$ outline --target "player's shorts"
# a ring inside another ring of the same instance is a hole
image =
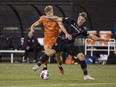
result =
[[[50,47],[51,49],[53,45],[54,45],[56,41],[56,39],[53,40],[49,39],[44,39],[44,46],[46,46],[46,45]]]
[[[78,47],[73,44],[75,43],[66,43],[61,40],[63,39],[58,38],[56,42],[53,46],[52,49],[53,49],[57,52],[61,52],[62,51],[67,52],[67,53],[72,55],[75,56],[79,53],[80,53],[80,51]]]

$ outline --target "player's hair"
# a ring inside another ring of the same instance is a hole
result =
[[[79,16],[81,16],[85,18],[87,18],[87,14],[85,12],[81,12],[80,14],[79,12]]]
[[[45,14],[46,14],[54,9],[53,8],[51,5],[47,5],[49,6],[46,6],[44,10]]]

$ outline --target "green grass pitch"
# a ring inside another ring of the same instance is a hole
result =
[[[39,75],[42,69],[42,67],[39,68],[37,72],[34,72],[32,69],[32,68],[34,65],[35,64],[31,64],[15,63],[14,64],[8,63],[0,63],[0,87],[116,87],[116,65],[99,65],[101,64],[93,65],[88,65],[88,70],[90,75],[94,77],[97,80],[91,81],[86,80],[88,81],[83,80],[83,75],[80,67],[77,63],[77,65],[69,65],[63,64],[64,70],[65,70],[65,74],[63,75],[60,74],[56,64],[49,64],[48,67],[50,74],[50,79],[48,80],[42,80],[40,77],[39,79]]]

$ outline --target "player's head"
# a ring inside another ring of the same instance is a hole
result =
[[[53,7],[50,5],[49,5],[45,7],[44,11],[46,15],[53,16]]]
[[[79,27],[80,26],[82,25],[86,22],[87,14],[85,12],[81,12],[80,14],[79,12],[79,15],[77,19],[77,23]]]

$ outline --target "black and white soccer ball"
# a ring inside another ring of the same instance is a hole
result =
[[[44,80],[48,80],[50,78],[50,74],[49,74],[48,70],[43,70],[40,74],[40,78]]]

